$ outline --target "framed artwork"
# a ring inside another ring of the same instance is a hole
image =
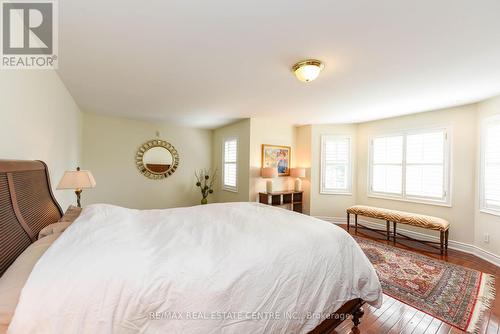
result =
[[[291,151],[291,147],[287,146],[282,146],[263,144],[262,147],[262,167],[273,167],[277,168],[279,176],[290,176]]]

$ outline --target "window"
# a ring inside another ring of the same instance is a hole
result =
[[[237,155],[238,143],[236,138],[224,140],[223,145],[223,189],[231,191],[237,191]]]
[[[323,135],[321,138],[322,145],[321,154],[321,193],[326,194],[349,194],[351,191],[351,138],[347,136]]]
[[[391,136],[377,137],[371,140],[370,195],[376,197],[386,197],[418,202],[443,204],[450,205],[449,186],[449,146],[447,129],[432,130],[404,133]]]
[[[373,160],[372,171],[372,191],[380,193],[395,194],[402,194],[402,181],[403,159],[403,136],[395,136],[391,137],[377,138],[373,140]]]
[[[482,129],[481,158],[481,210],[484,212],[500,215],[500,130],[500,116],[496,116],[485,120]]]

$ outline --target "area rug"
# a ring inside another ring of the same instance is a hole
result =
[[[461,266],[438,260],[406,250],[387,245],[361,237],[354,237],[357,241],[377,271],[384,293],[396,299],[461,330],[471,333],[479,332],[484,312],[489,309],[495,297],[494,276]]]

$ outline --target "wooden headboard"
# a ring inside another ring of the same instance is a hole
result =
[[[41,229],[50,224],[58,221],[62,215],[62,210],[54,197],[51,189],[47,165],[41,161],[0,160],[0,276],[31,243],[35,241]]]

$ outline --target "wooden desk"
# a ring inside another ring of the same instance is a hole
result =
[[[259,203],[266,204],[274,206],[280,206],[287,207],[291,210],[297,212],[302,213],[303,209],[303,191],[284,191],[268,193],[266,192],[259,192]]]

